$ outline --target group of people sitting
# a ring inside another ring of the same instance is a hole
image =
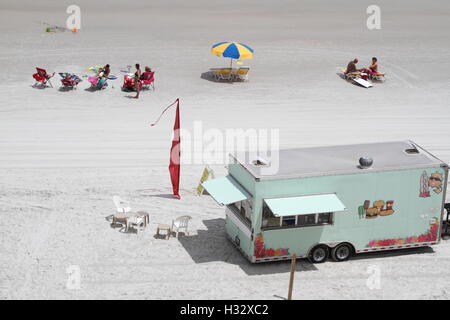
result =
[[[128,89],[136,91],[136,95],[132,98],[138,99],[140,94],[141,87],[146,84],[151,83],[154,73],[150,67],[146,66],[144,72],[141,71],[140,64],[135,64],[136,70],[134,74],[130,73],[125,76],[125,79],[123,89],[128,90]],[[100,88],[105,84],[107,79],[109,79],[110,70],[110,66],[111,65],[107,64],[103,67],[99,67],[96,71],[95,82],[90,82],[97,87]]]
[[[369,74],[370,73],[378,73],[378,65],[377,58],[373,56],[371,65],[369,67],[365,68],[358,69],[356,66],[356,64],[360,61],[356,58],[349,62],[346,69],[346,73],[360,72]]]
[[[143,73],[142,72],[140,68],[140,64],[136,63],[135,66],[136,70],[134,74],[134,84],[136,92],[136,96],[132,97],[136,99],[140,98],[139,97],[140,91],[141,85],[142,87],[141,81],[144,80],[149,80],[153,75],[152,69],[150,67],[146,66]]]

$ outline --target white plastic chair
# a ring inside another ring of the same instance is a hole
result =
[[[188,216],[181,216],[172,221],[172,225],[171,230],[172,232],[176,232],[176,237],[178,238],[179,231],[184,230],[185,235],[189,235],[188,228],[188,223],[191,218],[192,220],[192,217]]]
[[[145,218],[141,216],[132,216],[128,218],[127,219],[127,225],[126,230],[128,231],[131,227],[135,229],[138,234],[139,229],[140,230],[143,230],[145,227],[145,222],[144,220]]]
[[[116,207],[118,213],[126,213],[131,211],[131,208],[128,201],[122,199],[118,196],[116,195],[114,196],[113,197],[113,201]]]

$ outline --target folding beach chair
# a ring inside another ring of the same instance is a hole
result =
[[[141,76],[142,88],[144,88],[149,89],[151,86],[153,90],[155,90],[154,83],[154,73],[156,72],[144,72]]]
[[[108,84],[107,83],[107,79],[105,78],[100,78],[96,76],[90,76],[92,77],[88,77],[88,80],[91,84],[91,88],[95,90],[100,90],[106,88]]]
[[[36,67],[37,73],[36,73],[32,75],[36,82],[35,82],[34,86],[36,86],[39,84],[43,86],[45,86],[47,82],[49,83],[51,87],[53,87],[50,81],[50,78],[54,76],[55,72],[51,75],[47,74],[46,70],[41,68]]]
[[[82,81],[77,75],[70,73],[59,73],[62,79],[61,80],[63,87],[69,88],[76,89],[78,83]]]

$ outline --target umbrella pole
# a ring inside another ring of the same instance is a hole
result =
[[[231,57],[230,62],[230,70],[231,68],[230,73],[230,82],[233,76],[232,65],[233,60]]]

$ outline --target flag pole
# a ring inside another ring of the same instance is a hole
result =
[[[293,287],[294,277],[296,266],[296,259],[297,257],[295,253],[292,256],[291,264],[290,277],[288,293],[288,297],[287,300],[292,300],[292,295]]]
[[[165,112],[170,108],[176,104],[176,108],[175,119],[173,130],[173,138],[171,147],[170,152],[170,157],[169,170],[170,176],[173,192],[174,197],[178,199],[182,199],[179,194],[180,170],[180,146],[181,142],[180,131],[180,117],[179,106],[180,108],[179,97],[170,105],[164,109],[156,121],[150,124],[151,126],[155,126],[159,121]]]

